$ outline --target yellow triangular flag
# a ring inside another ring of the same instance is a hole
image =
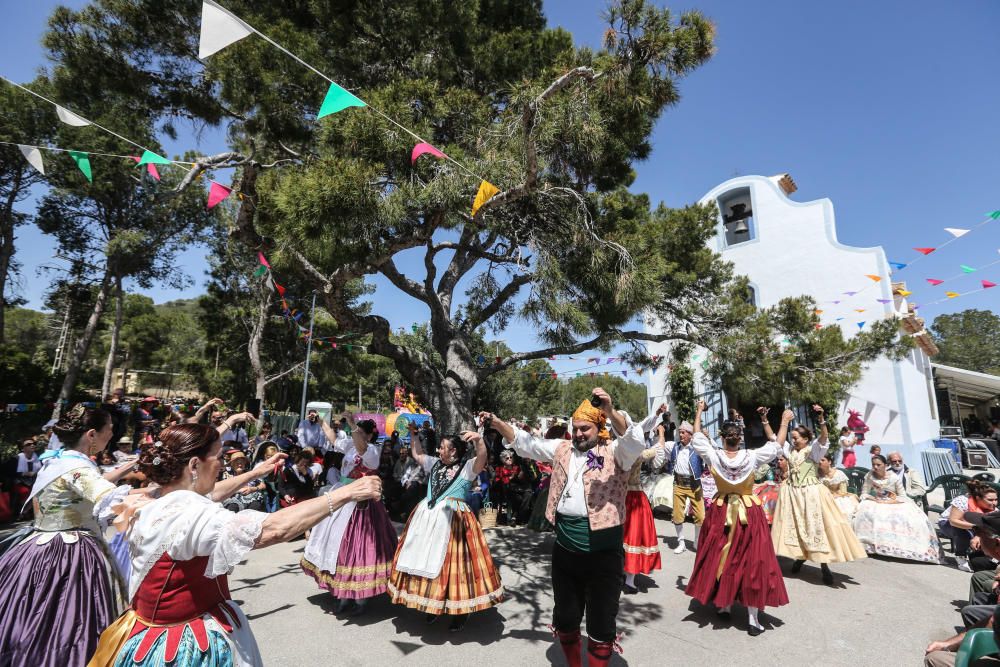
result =
[[[960,295],[959,293],[955,292],[949,292],[951,291],[947,292],[946,293],[947,298],[954,298]]]
[[[904,297],[908,296],[913,293],[912,292],[908,290],[902,289],[898,289],[895,293],[899,295]]]
[[[865,312],[865,309],[855,309],[855,313],[856,312],[860,313]]]
[[[476,195],[472,208],[472,216],[474,217],[480,208],[489,200],[499,193],[499,189],[495,186],[487,181],[483,180]]]
[[[879,282],[881,279],[881,277],[877,275],[870,274],[866,274],[866,276],[876,282]]]

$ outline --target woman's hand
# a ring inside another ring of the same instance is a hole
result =
[[[376,500],[380,498],[382,493],[382,483],[380,478],[376,476],[365,476],[343,488],[347,489],[350,500],[357,502],[368,500]]]
[[[283,452],[278,452],[267,459],[259,463],[254,467],[252,472],[258,477],[262,477],[279,470],[279,467],[287,457],[287,454]]]
[[[478,440],[482,440],[482,436],[478,432],[474,431],[463,431],[460,436],[462,440],[468,443],[472,443]]]
[[[817,413],[819,417],[823,417],[825,411],[823,407],[818,404],[814,404],[812,407],[813,411]]]
[[[981,541],[979,536],[974,536],[970,541],[970,549],[975,551],[979,551],[981,546]]]
[[[707,403],[703,399],[699,399],[696,404],[696,412],[700,413],[704,412],[707,408]]]
[[[765,420],[769,411],[769,408],[763,406],[759,406],[755,411],[759,414],[762,421]]]
[[[794,412],[787,408],[783,411],[781,421],[783,425],[788,425],[794,420],[795,416]]]

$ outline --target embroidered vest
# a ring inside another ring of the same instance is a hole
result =
[[[608,444],[598,444],[594,449],[595,454],[604,457],[604,464],[602,468],[585,471],[582,477],[590,527],[594,531],[622,525],[625,515],[625,499],[630,469],[619,467]],[[556,509],[565,489],[568,478],[568,469],[573,446],[569,441],[558,446],[554,457],[546,515],[549,522],[555,524]]]

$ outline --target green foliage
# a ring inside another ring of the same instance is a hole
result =
[[[957,313],[940,315],[933,320],[931,332],[940,352],[935,358],[936,362],[969,370],[1000,375],[1000,317],[991,311],[968,309]]]
[[[689,364],[690,353],[688,346],[679,346],[674,351],[668,377],[671,402],[670,408],[676,419],[676,424],[686,421],[693,423],[695,411],[694,371]]]

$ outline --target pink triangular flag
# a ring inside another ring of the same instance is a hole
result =
[[[996,287],[996,283],[990,282],[992,281],[983,280],[981,281],[982,285],[982,288],[985,289]]]
[[[151,163],[146,164],[148,174],[157,181],[160,181],[160,176],[156,168],[155,164]],[[137,156],[131,156],[132,159],[138,163],[141,161],[141,157]]]
[[[415,145],[411,154],[411,164],[415,163],[420,156],[424,154],[429,154],[439,158],[446,158],[445,154],[430,144],[428,143],[422,142]]]
[[[259,250],[258,255],[258,256],[260,264],[261,264],[269,269],[271,268],[268,262],[261,252]],[[211,203],[210,206],[211,208]]]
[[[928,278],[925,280],[933,286],[936,286],[941,284],[945,281],[937,279]]]
[[[211,183],[208,199],[207,208],[211,209],[218,204],[227,198],[232,192],[231,188],[222,185],[212,180]]]

